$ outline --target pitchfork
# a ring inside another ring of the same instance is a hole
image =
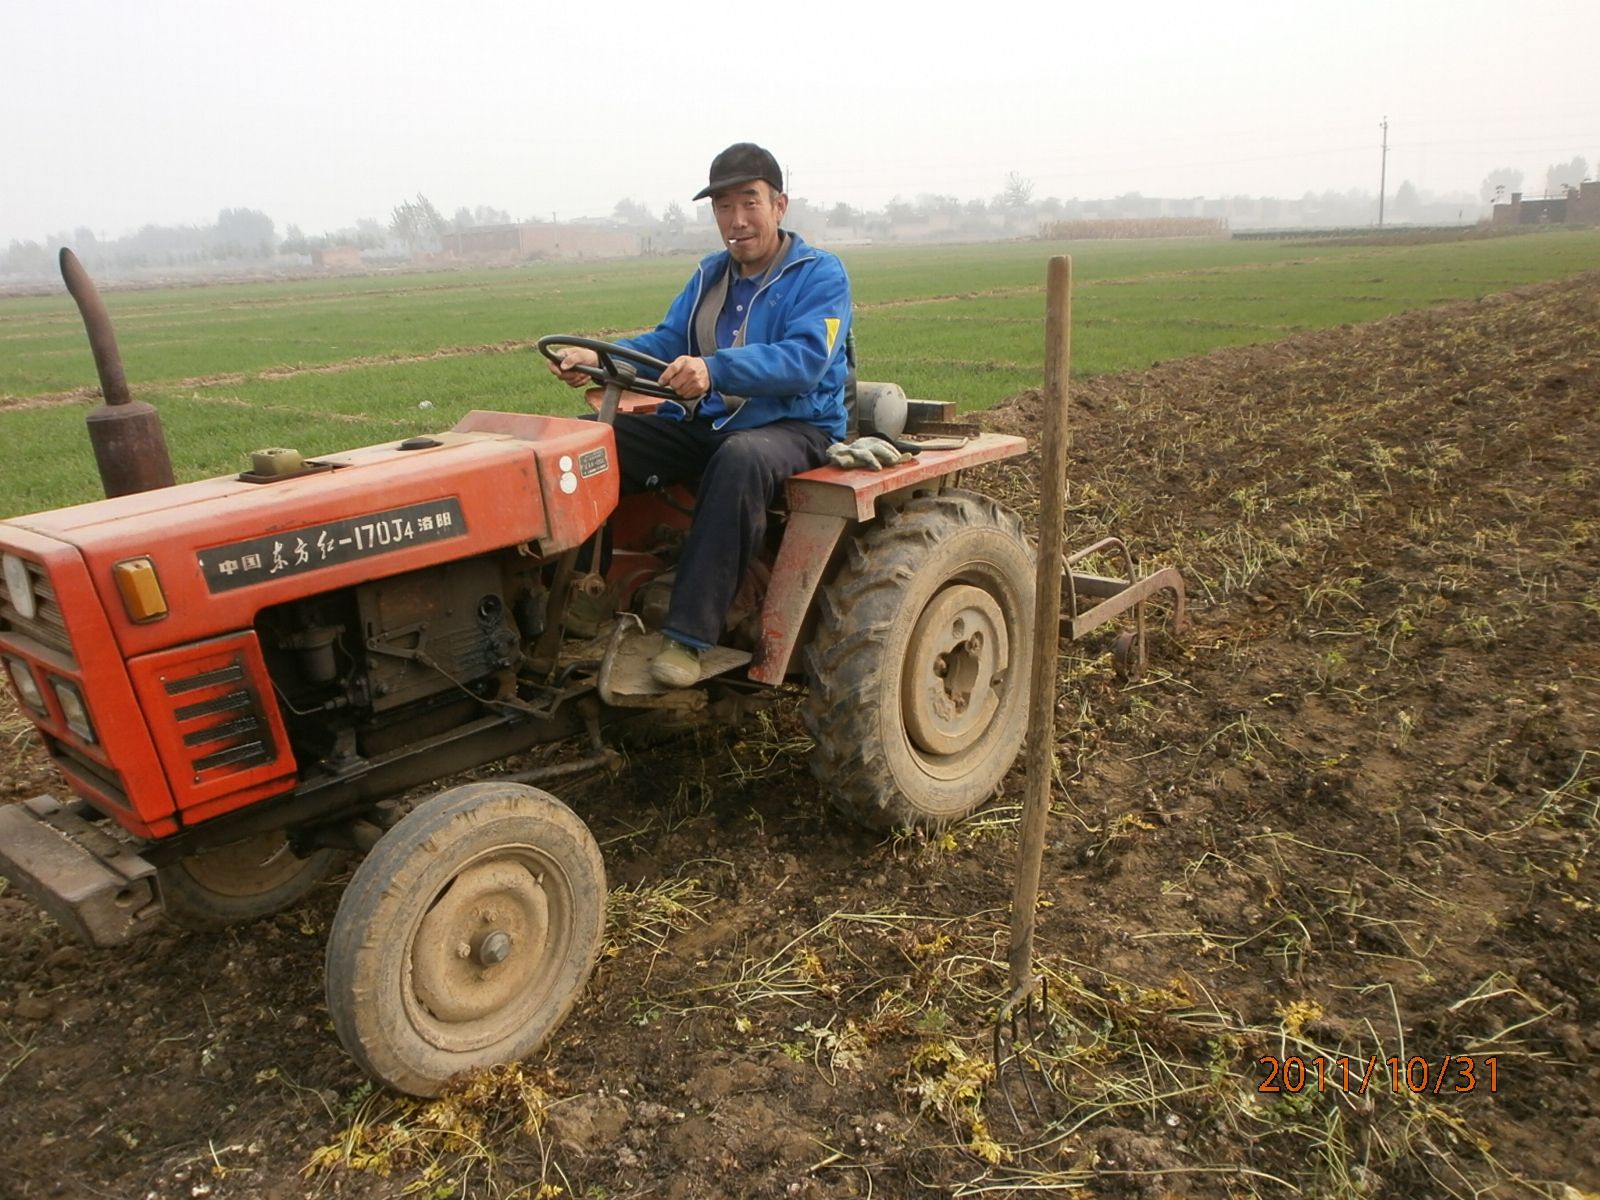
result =
[[[1014,1063],[1034,1114],[1042,1119],[1030,1075],[1037,1072],[1047,1089],[1055,1088],[1047,1071],[1030,1069],[1031,1049],[1051,1034],[1048,985],[1044,976],[1033,971],[1035,914],[1052,783],[1055,696],[1062,587],[1063,517],[1066,483],[1068,365],[1070,360],[1070,256],[1052,257],[1048,270],[1045,365],[1041,431],[1042,475],[1038,525],[1038,549],[1028,730],[1025,754],[1028,779],[1020,831],[1008,953],[1010,993],[998,1016],[994,1031],[995,1081],[1020,1131],[1023,1125],[1005,1083],[1006,1069]],[[1010,1052],[1004,1053],[1003,1036],[1009,1028]]]

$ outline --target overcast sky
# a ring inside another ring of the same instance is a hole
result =
[[[926,193],[991,198],[1015,170],[1043,197],[1299,195],[1309,190],[1378,189],[1382,118],[1389,118],[1388,191],[1408,179],[1423,191],[1475,191],[1491,168],[1519,167],[1536,193],[1550,162],[1600,158],[1600,0],[1327,0],[990,3],[699,4],[529,1],[448,4],[387,0],[4,0],[0,5],[0,245],[84,226],[112,238],[147,224],[209,224],[223,207],[251,207],[312,234],[387,215],[399,201],[424,192],[444,214],[487,203],[519,217],[609,215],[618,198],[689,204],[715,151],[737,139],[767,144],[790,171],[792,195],[869,207]]]

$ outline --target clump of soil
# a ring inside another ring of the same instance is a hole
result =
[[[337,885],[297,910],[213,937],[162,930],[121,953],[77,948],[18,896],[0,893],[0,1122],[13,1194],[262,1197],[419,1194],[621,1196],[1032,1194],[1076,1187],[1103,1196],[1563,1196],[1600,1187],[1600,896],[1594,856],[1600,805],[1600,514],[1594,501],[1600,449],[1599,275],[1075,384],[1068,542],[1121,535],[1145,563],[1183,568],[1193,622],[1184,637],[1155,636],[1145,677],[1121,685],[1108,666],[1109,632],[1062,657],[1058,711],[1060,781],[1046,857],[1038,949],[1051,1007],[1033,1022],[1043,1037],[996,1078],[990,1030],[1006,992],[1005,931],[1021,777],[995,802],[943,836],[877,839],[834,816],[806,771],[807,740],[784,704],[734,735],[707,734],[638,756],[623,776],[557,789],[596,829],[614,890],[607,952],[583,1001],[541,1059],[475,1081],[472,1092],[427,1107],[372,1091],[336,1045],[321,996],[321,953]],[[19,798],[57,785],[7,710],[0,796]],[[1030,519],[1037,456],[988,468],[968,484],[1005,497]],[[991,428],[1035,434],[1040,399],[1027,393],[984,416]]]

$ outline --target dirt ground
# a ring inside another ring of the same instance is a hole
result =
[[[543,1056],[429,1106],[371,1090],[338,1047],[322,999],[322,952],[338,884],[291,913],[218,936],[161,930],[121,953],[74,946],[20,896],[0,893],[0,1195],[27,1197],[571,1196],[608,1197],[1026,1195],[1076,1190],[1095,1197],[1580,1197],[1600,1192],[1600,637],[1600,276],[1591,276],[1075,385],[1068,542],[1121,534],[1146,565],[1178,564],[1189,579],[1192,627],[1183,638],[1155,637],[1145,677],[1120,684],[1100,638],[1062,657],[1058,784],[1046,858],[1038,950],[1050,1001],[1023,1056],[996,1076],[991,1029],[1004,995],[1007,909],[1022,781],[946,835],[879,839],[836,817],[806,770],[808,745],[790,701],[734,735],[709,732],[635,758],[624,775],[554,788],[593,824],[613,887],[606,955],[580,1005]],[[0,710],[0,799],[57,788],[12,710]],[[1023,460],[971,480],[1025,512],[1037,462]],[[1038,397],[1020,395],[984,418],[995,429],[1034,432]]]

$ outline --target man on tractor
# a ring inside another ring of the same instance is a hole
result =
[[[779,165],[771,152],[751,143],[736,143],[715,156],[698,200],[710,197],[724,249],[703,259],[656,329],[619,344],[667,362],[657,381],[677,394],[652,415],[617,413],[615,433],[624,494],[698,480],[695,512],[673,587],[661,651],[651,661],[651,676],[664,687],[689,688],[700,677],[700,655],[718,642],[738,588],[766,533],[767,509],[779,499],[785,479],[828,462],[830,445],[846,438],[846,346],[851,324],[851,287],[841,261],[780,227],[788,205]],[[594,367],[600,359],[592,349],[568,348],[550,370],[574,387],[591,381],[578,367]]]

